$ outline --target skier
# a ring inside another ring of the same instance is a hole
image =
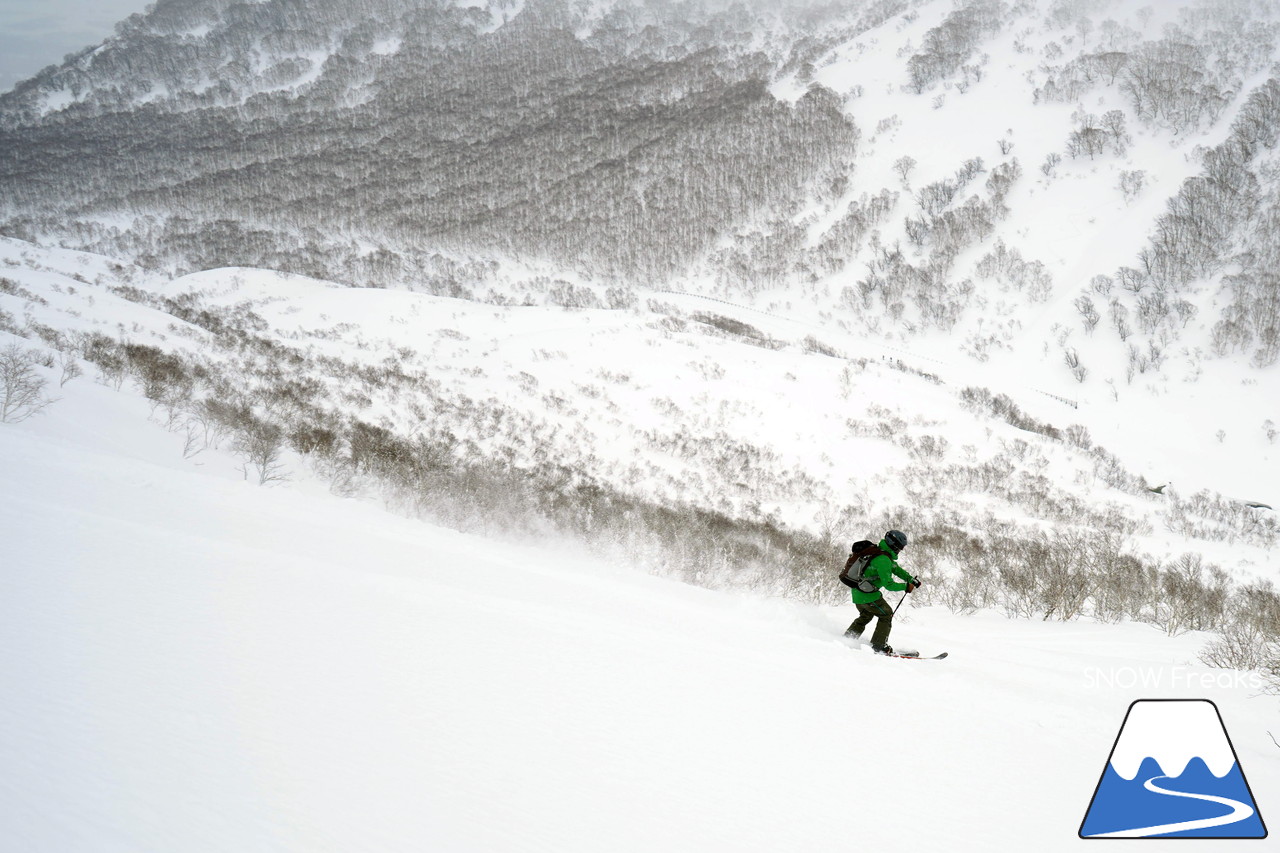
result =
[[[893,654],[893,648],[886,643],[892,628],[893,610],[884,599],[880,589],[895,591],[904,590],[909,593],[922,584],[898,565],[896,557],[907,546],[907,537],[902,531],[889,530],[879,544],[882,553],[874,557],[868,562],[863,575],[878,588],[868,594],[855,588],[851,590],[852,598],[860,614],[844,633],[846,637],[859,638],[872,619],[878,619],[871,641],[872,650],[882,654]],[[894,581],[895,575],[904,582]]]

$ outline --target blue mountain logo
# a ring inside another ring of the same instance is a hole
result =
[[[1215,703],[1208,700],[1137,700],[1130,706],[1078,834],[1082,838],[1265,838],[1268,834]]]

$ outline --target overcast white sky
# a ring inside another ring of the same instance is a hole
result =
[[[60,63],[66,54],[99,42],[111,35],[116,22],[145,9],[151,0],[0,0],[0,91],[7,91],[21,80],[33,75],[47,65]]]

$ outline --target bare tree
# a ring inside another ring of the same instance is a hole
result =
[[[1129,57],[1127,53],[1119,51],[1108,51],[1099,54],[1095,54],[1093,58],[1096,65],[1106,77],[1106,84],[1110,86],[1114,84],[1117,76],[1128,63]]]
[[[1114,109],[1105,113],[1101,120],[1101,127],[1109,135],[1113,151],[1118,155],[1123,155],[1131,139],[1126,128],[1126,116],[1122,110]]]
[[[1064,354],[1065,362],[1078,382],[1083,382],[1087,375],[1088,371],[1081,363],[1078,351],[1074,347],[1066,350]]]
[[[1132,333],[1132,328],[1129,323],[1129,311],[1127,307],[1117,299],[1113,299],[1110,304],[1112,321],[1121,340],[1126,342],[1128,338]]]
[[[11,344],[0,351],[0,422],[7,423],[21,422],[38,413],[52,402],[43,392],[47,382],[36,370],[36,358],[34,354],[21,348],[18,344]]]
[[[1256,626],[1243,623],[1233,623],[1221,632],[1220,636],[1206,645],[1199,654],[1200,660],[1210,666],[1235,669],[1256,670],[1264,669],[1277,651],[1277,644]]]
[[[917,164],[916,160],[909,156],[903,156],[893,163],[893,168],[900,176],[905,186],[908,182],[910,173],[913,171]]]
[[[1071,132],[1068,139],[1067,150],[1073,159],[1083,154],[1087,154],[1091,160],[1104,151],[1110,135],[1102,126],[1097,116],[1091,114],[1077,115],[1076,117],[1081,125]]]
[[[1079,312],[1083,320],[1086,332],[1092,333],[1099,323],[1101,318],[1092,300],[1087,296],[1081,295],[1073,302]]]
[[[61,353],[59,359],[59,365],[61,368],[60,387],[66,385],[66,383],[83,375],[83,370],[74,357],[66,353]]]
[[[235,449],[246,456],[246,461],[242,468],[245,479],[249,479],[251,469],[256,476],[259,485],[288,480],[280,457],[284,443],[283,429],[273,424],[255,422],[242,432],[235,441]]]
[[[1142,170],[1123,170],[1120,174],[1120,187],[1125,198],[1126,202],[1130,202],[1141,192],[1145,185],[1146,172]]]

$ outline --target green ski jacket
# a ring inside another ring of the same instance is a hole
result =
[[[864,593],[856,589],[851,589],[853,603],[867,604],[882,598],[881,589],[893,591],[905,590],[908,584],[915,581],[914,577],[901,568],[893,557],[886,555],[894,553],[883,538],[878,545],[886,553],[875,557],[868,563],[863,576],[872,581],[877,587],[876,592]],[[900,582],[894,579],[895,575],[903,580]]]

